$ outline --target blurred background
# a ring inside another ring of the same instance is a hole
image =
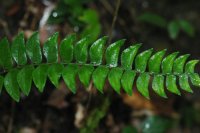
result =
[[[0,0],[0,38],[6,36],[11,40],[18,32],[23,31],[27,39],[34,31],[39,31],[42,44],[51,35],[55,32],[60,32],[59,41],[67,35],[71,33],[77,33],[79,39],[89,34],[91,35],[91,42],[95,41],[96,39],[105,35],[109,35],[112,42],[125,37],[126,40],[125,48],[135,43],[144,43],[140,51],[152,48],[156,51],[164,49],[168,49],[168,54],[172,52],[179,51],[180,55],[189,53],[191,59],[199,59],[200,55],[199,48],[200,50],[200,1],[194,0],[187,1],[187,0],[124,0],[39,0]],[[3,90],[0,97],[0,133],[96,133],[190,133],[200,133],[200,92],[198,88],[192,87],[194,93],[192,94],[182,91],[182,97],[167,93],[169,99],[164,99],[157,96],[151,92],[151,100],[147,100],[140,95],[134,86],[134,92],[131,97],[123,93],[119,95],[113,92],[106,92],[102,95],[92,86],[87,90],[77,81],[79,87],[76,96],[70,92],[61,80],[58,90],[48,81],[47,82],[44,93],[40,94],[34,86],[33,87],[29,97],[21,96],[21,103],[15,103]],[[195,69],[200,73],[200,65]],[[109,88],[108,82],[106,85]]]

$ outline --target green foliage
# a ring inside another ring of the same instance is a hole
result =
[[[140,17],[139,15],[139,21],[147,23],[167,30],[170,38],[172,39],[176,39],[181,31],[182,31],[188,35],[190,37],[194,37],[195,33],[195,29],[192,24],[188,21],[183,19],[177,19],[179,20],[174,19],[169,21],[169,22],[163,17],[159,15],[154,13],[146,12],[147,13],[143,13]]]
[[[86,36],[86,35],[90,35],[90,38],[91,42],[95,41],[99,36],[101,32],[101,26],[98,13],[96,10],[92,9],[86,7],[87,4],[85,4],[94,0],[60,0],[58,3],[57,7],[53,10],[48,20],[49,23],[52,24],[62,23],[66,22],[75,27],[77,26],[80,31],[80,37],[82,38]]]
[[[105,48],[107,37],[103,37],[91,44],[90,36],[83,37],[78,41],[76,41],[75,34],[70,35],[63,39],[60,45],[58,45],[58,33],[53,34],[44,44],[43,48],[41,49],[37,31],[26,41],[25,40],[22,32],[13,39],[11,47],[6,37],[0,41],[1,54],[0,52],[0,68],[2,71],[0,77],[0,91],[4,85],[6,91],[15,101],[19,101],[21,92],[28,96],[30,92],[33,82],[40,92],[44,90],[47,78],[57,87],[61,78],[63,79],[68,87],[73,93],[77,93],[77,87],[76,78],[78,77],[83,85],[87,88],[92,80],[95,87],[102,93],[107,79],[111,86],[117,93],[121,93],[121,88],[130,95],[132,95],[133,85],[135,83],[138,90],[142,95],[148,99],[150,99],[149,91],[150,81],[152,77],[152,87],[155,93],[163,98],[167,98],[165,86],[169,92],[179,95],[181,95],[178,85],[183,91],[192,92],[189,82],[189,79],[193,85],[200,87],[200,79],[199,74],[194,72],[195,65],[198,63],[198,60],[187,61],[189,55],[187,54],[177,57],[178,52],[175,52],[165,57],[166,50],[159,51],[153,54],[153,49],[146,50],[142,52],[138,52],[141,44],[132,45],[121,52],[121,48],[125,41],[124,39],[115,42]],[[119,61],[119,56],[121,57],[121,61]],[[45,59],[47,61],[40,62]]]
[[[168,118],[157,116],[151,116],[149,117],[143,122],[142,127],[142,133],[164,133],[168,131],[172,126],[173,124],[173,120]]]
[[[122,129],[122,133],[138,133],[137,129],[134,127],[130,125],[127,126]]]

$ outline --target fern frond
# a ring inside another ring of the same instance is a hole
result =
[[[196,60],[187,61],[189,54],[178,56],[178,52],[175,52],[166,56],[166,49],[157,52],[153,54],[153,48],[139,53],[137,53],[142,44],[135,44],[127,48],[120,53],[121,48],[125,42],[124,39],[117,41],[110,45],[105,49],[105,45],[108,37],[103,37],[91,44],[88,36],[76,42],[76,35],[74,34],[69,35],[61,41],[60,45],[58,45],[58,33],[56,33],[47,39],[42,48],[41,49],[38,32],[34,32],[32,36],[25,41],[23,33],[21,33],[15,37],[10,45],[9,41],[5,38],[1,39],[0,44],[0,67],[1,71],[0,80],[0,91],[4,87],[7,92],[15,101],[19,101],[21,92],[28,96],[33,82],[40,92],[43,92],[47,78],[58,88],[59,81],[62,77],[68,87],[73,93],[77,93],[76,81],[76,77],[78,77],[83,85],[88,88],[91,80],[98,91],[99,90],[102,94],[106,79],[108,80],[112,88],[118,93],[120,93],[122,87],[127,94],[131,95],[133,91],[133,84],[136,83],[137,90],[145,97],[149,99],[150,98],[149,93],[150,80],[152,77],[152,88],[155,93],[163,98],[167,98],[165,91],[165,87],[170,92],[179,95],[181,95],[178,85],[179,85],[181,89],[188,92],[192,92],[189,82],[189,78],[193,85],[200,87],[200,79],[199,74],[194,72],[195,65],[200,61]],[[105,56],[105,64],[104,61],[104,54]],[[120,64],[119,61],[119,55],[120,57]],[[43,62],[42,60],[47,60]]]

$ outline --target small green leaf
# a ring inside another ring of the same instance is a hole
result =
[[[180,27],[178,22],[176,21],[171,21],[168,25],[168,32],[171,39],[176,39],[177,38],[180,31]]]
[[[39,36],[38,32],[34,32],[31,37],[27,40],[26,47],[26,51],[28,56],[33,63],[37,64],[41,63],[42,59],[42,56],[40,44]]]
[[[61,64],[52,64],[48,69],[48,76],[53,85],[55,85],[55,87],[58,87],[59,83],[59,80],[62,74],[62,72],[64,68],[65,67]]]
[[[148,61],[152,53],[153,49],[149,49],[149,50],[144,51],[141,53],[137,55],[135,62],[135,67],[136,71],[143,72],[145,72],[147,64]]]
[[[188,92],[192,93],[193,92],[191,88],[190,87],[188,80],[188,75],[186,74],[181,74],[179,77],[179,82],[181,89],[182,89]]]
[[[114,43],[110,44],[106,50],[106,56],[105,54],[106,58],[106,62],[108,66],[112,67],[116,67],[118,63],[118,59],[120,48],[124,43],[125,41],[125,39],[121,39],[123,40],[120,40]]]
[[[66,38],[61,41],[60,48],[60,55],[62,62],[66,63],[70,63],[73,59],[73,51],[74,47],[73,45],[76,39],[76,35],[74,34],[72,34],[66,37]]]
[[[126,70],[123,74],[121,80],[122,87],[125,91],[127,94],[131,96],[133,92],[133,88],[132,90],[133,86],[133,84],[136,74],[136,72],[131,70]]]
[[[169,74],[171,75],[167,75],[166,80],[166,84],[167,90],[168,90],[173,93],[178,95],[182,95],[181,94],[177,87],[176,82],[176,76]]]
[[[188,36],[193,37],[194,37],[195,33],[195,27],[194,29],[193,25],[191,25],[188,21],[184,20],[180,20],[179,23],[181,28]]]
[[[200,79],[199,74],[195,73],[190,73],[192,74],[189,74],[190,79],[193,85],[199,87],[200,87]]]
[[[96,65],[100,65],[102,62],[104,47],[105,44],[108,38],[106,35],[105,37],[103,37],[99,39],[92,44],[90,48],[89,55],[90,53],[90,59],[91,63]]]
[[[167,24],[167,20],[163,17],[154,13],[146,12],[147,13],[143,13],[140,17],[139,15],[139,19],[140,21],[148,23],[161,28],[165,28]]]
[[[162,67],[162,72],[163,74],[167,74],[172,73],[173,64],[175,59],[179,52],[175,52],[169,55],[163,59],[161,67]]]
[[[185,70],[186,73],[194,73],[194,71],[195,65],[200,61],[198,60],[193,60],[189,61],[186,63]]]
[[[63,70],[62,75],[65,82],[68,87],[72,92],[72,93],[76,93],[76,89],[77,91],[76,86],[76,75],[78,71],[78,66],[76,65],[71,64],[69,65],[65,68]]]
[[[27,96],[29,95],[31,89],[32,81],[32,73],[34,69],[35,68],[31,65],[27,66],[24,67],[24,68],[20,70],[17,76],[17,81],[19,85],[19,86],[24,94]]]
[[[0,95],[1,93],[3,88],[4,78],[3,76],[0,76]]]
[[[7,69],[11,68],[13,64],[12,59],[11,53],[8,40],[6,39],[8,38],[3,38],[0,42],[0,67],[6,68]]]
[[[151,57],[148,64],[149,65],[148,68],[149,66],[149,71],[155,73],[159,73],[160,72],[160,68],[162,60],[166,52],[166,49],[163,50],[156,53],[152,56]]]
[[[20,98],[20,92],[19,87],[17,82],[17,78],[18,70],[16,69],[11,70],[8,74],[7,72],[7,75],[5,77],[4,81],[4,85],[7,92],[16,102],[19,102]]]
[[[109,71],[109,68],[108,68],[104,66],[99,66],[99,67],[94,70],[96,71],[94,71],[92,76],[93,82],[96,88],[102,93],[103,93],[103,86],[104,88],[106,78]]]
[[[120,94],[121,83],[120,80],[122,76],[123,72],[123,69],[119,68],[112,68],[108,75],[108,80],[113,89],[119,94]]]
[[[48,65],[41,65],[39,66],[34,70],[32,74],[33,78],[33,81],[36,86],[39,90],[41,92],[43,92],[46,82],[47,78],[48,70],[47,72],[48,68]]]
[[[131,71],[132,67],[133,61],[138,51],[138,50],[141,46],[141,44],[136,44],[132,46],[131,46],[123,51],[121,55],[121,64],[124,69],[130,69]]]
[[[89,41],[89,37],[88,36],[84,38],[77,42],[75,46],[74,51],[75,58],[78,63],[86,63],[88,58],[88,46],[90,45]]]
[[[155,75],[153,79],[152,86],[152,87],[155,92],[155,93],[164,98],[167,98],[167,96],[164,90],[164,76],[157,74],[159,75]]]
[[[85,87],[88,87],[89,86],[92,73],[94,71],[94,67],[89,65],[84,65],[80,68],[79,73],[78,71],[80,81],[82,82]]]
[[[48,39],[44,44],[43,49],[44,55],[46,58],[48,63],[54,63],[58,62],[58,45],[57,43],[58,39],[58,35],[59,35],[57,31],[56,33],[55,33],[50,37]]]
[[[187,55],[183,55],[177,58],[174,62],[173,68],[173,72],[177,74],[183,73],[183,71],[185,63],[189,56],[189,54],[185,54]]]
[[[141,73],[138,78],[136,82],[136,85],[138,90],[145,98],[150,99],[148,88],[150,79],[150,75],[147,73]]]
[[[27,62],[26,51],[25,46],[24,35],[25,34],[21,33],[17,35],[14,39],[11,46],[11,50],[12,56],[17,64],[20,65],[25,65]]]

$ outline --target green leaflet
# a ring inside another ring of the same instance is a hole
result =
[[[36,86],[39,90],[40,92],[44,92],[43,91],[46,83],[47,77],[48,72],[47,74],[48,70],[47,72],[48,69],[48,65],[40,65],[33,71],[32,75],[33,77],[33,81]]]
[[[188,92],[192,93],[193,92],[191,88],[190,87],[188,80],[188,75],[186,74],[181,74],[179,77],[179,82],[181,89],[182,89]]]
[[[0,76],[0,95],[3,87],[4,79],[4,77],[3,76]]]
[[[77,42],[75,46],[74,51],[75,58],[78,64],[79,63],[86,63],[87,62],[88,54],[88,49],[87,51],[89,44],[90,46],[89,37],[88,36],[84,38]]]
[[[121,55],[121,64],[124,69],[128,69],[131,70],[132,68],[133,61],[138,51],[138,50],[141,46],[141,44],[136,44],[132,46],[131,46],[123,51]]]
[[[24,35],[25,34],[21,33],[17,35],[14,39],[11,46],[11,50],[12,56],[15,61],[18,65],[25,65],[27,62],[26,51],[25,46]]]
[[[173,72],[178,74],[183,73],[184,66],[186,61],[189,56],[189,54],[185,54],[187,55],[183,55],[179,57],[174,61],[173,68]]]
[[[76,35],[74,34],[72,34],[66,37],[66,38],[61,41],[60,48],[60,55],[62,62],[66,63],[70,63],[73,59],[73,51],[74,47],[73,45],[76,39]]]
[[[107,65],[111,67],[116,67],[118,63],[118,59],[120,48],[124,43],[125,41],[125,39],[121,39],[123,40],[120,40],[112,44],[110,44],[106,50],[106,55],[105,56]]]
[[[92,76],[93,82],[96,88],[102,93],[103,93],[103,89],[107,75],[109,71],[109,68],[108,68],[104,66],[99,66],[99,67],[94,70],[96,71],[94,71]]]
[[[131,96],[133,91],[132,87],[133,89],[133,84],[136,74],[136,72],[132,70],[126,70],[123,74],[121,80],[122,87],[123,87],[126,93]]]
[[[76,89],[77,91],[76,86],[76,75],[78,71],[78,66],[76,65],[69,65],[63,69],[62,75],[65,82],[70,90],[74,93],[76,93]]]
[[[160,66],[163,58],[166,52],[166,49],[163,50],[156,53],[152,56],[151,57],[148,64],[149,70],[151,72],[155,73],[159,73],[160,71]]]
[[[104,50],[104,46],[108,38],[109,37],[105,36],[101,38],[96,41],[91,45],[89,53],[90,55],[90,61],[92,64],[99,65],[102,63],[103,54]]]
[[[190,74],[189,75],[190,79],[193,85],[199,87],[200,87],[200,78],[198,74],[196,73],[192,73]]]
[[[13,99],[17,102],[19,102],[20,98],[20,92],[19,87],[17,82],[17,78],[18,70],[16,69],[11,70],[10,73],[9,71],[5,77],[4,81],[4,85],[7,92],[12,98]]]
[[[65,67],[61,64],[51,64],[53,65],[49,66],[48,71],[48,76],[53,85],[56,85],[54,86],[58,88],[59,82],[59,80],[62,74],[62,72],[64,68]]]
[[[51,37],[49,37],[45,43],[44,42],[43,51],[44,55],[46,58],[48,63],[54,63],[58,62],[58,42],[57,44],[58,38],[58,32],[54,33]]]
[[[83,65],[79,70],[78,74],[79,76],[80,81],[82,82],[85,87],[88,87],[90,83],[92,72],[94,71],[94,67],[90,65]]]
[[[167,98],[167,96],[164,90],[164,76],[158,74],[154,76],[152,84],[152,87],[155,92],[155,93],[164,98]]]
[[[2,67],[6,69],[7,69],[11,68],[13,64],[12,59],[11,53],[8,40],[6,39],[8,38],[3,38],[2,40],[1,38],[0,45],[0,67]]]
[[[112,69],[111,69],[108,75],[108,80],[113,89],[119,94],[120,94],[121,83],[120,80],[122,76],[123,72],[123,69],[119,68],[114,68]]]
[[[137,55],[135,62],[135,67],[136,71],[141,72],[145,72],[147,64],[148,61],[152,53],[153,49],[148,49],[150,50],[147,50]]]
[[[180,27],[178,22],[176,21],[171,21],[168,25],[168,32],[171,39],[176,39],[177,38],[180,31]]]
[[[26,96],[28,96],[30,92],[32,83],[32,73],[34,69],[35,68],[31,65],[27,66],[24,67],[24,68],[20,70],[17,76],[17,80],[18,84],[22,91]]]
[[[31,37],[27,40],[26,47],[26,52],[28,56],[33,63],[37,64],[41,63],[42,59],[41,46],[40,48],[39,34],[38,32],[34,32]]]
[[[172,73],[173,64],[175,59],[179,52],[175,52],[169,55],[163,59],[161,67],[162,67],[162,72],[163,74],[167,74]]]
[[[168,90],[173,93],[178,95],[182,95],[181,94],[177,87],[176,82],[176,76],[175,76],[171,74],[169,75],[167,75],[166,80],[166,84],[167,90]]]
[[[194,71],[195,65],[200,61],[198,60],[193,60],[189,61],[186,63],[185,70],[186,73],[194,73]]]
[[[138,78],[136,82],[136,85],[138,90],[145,98],[150,99],[148,88],[149,84],[150,76],[148,73],[141,73]]]

